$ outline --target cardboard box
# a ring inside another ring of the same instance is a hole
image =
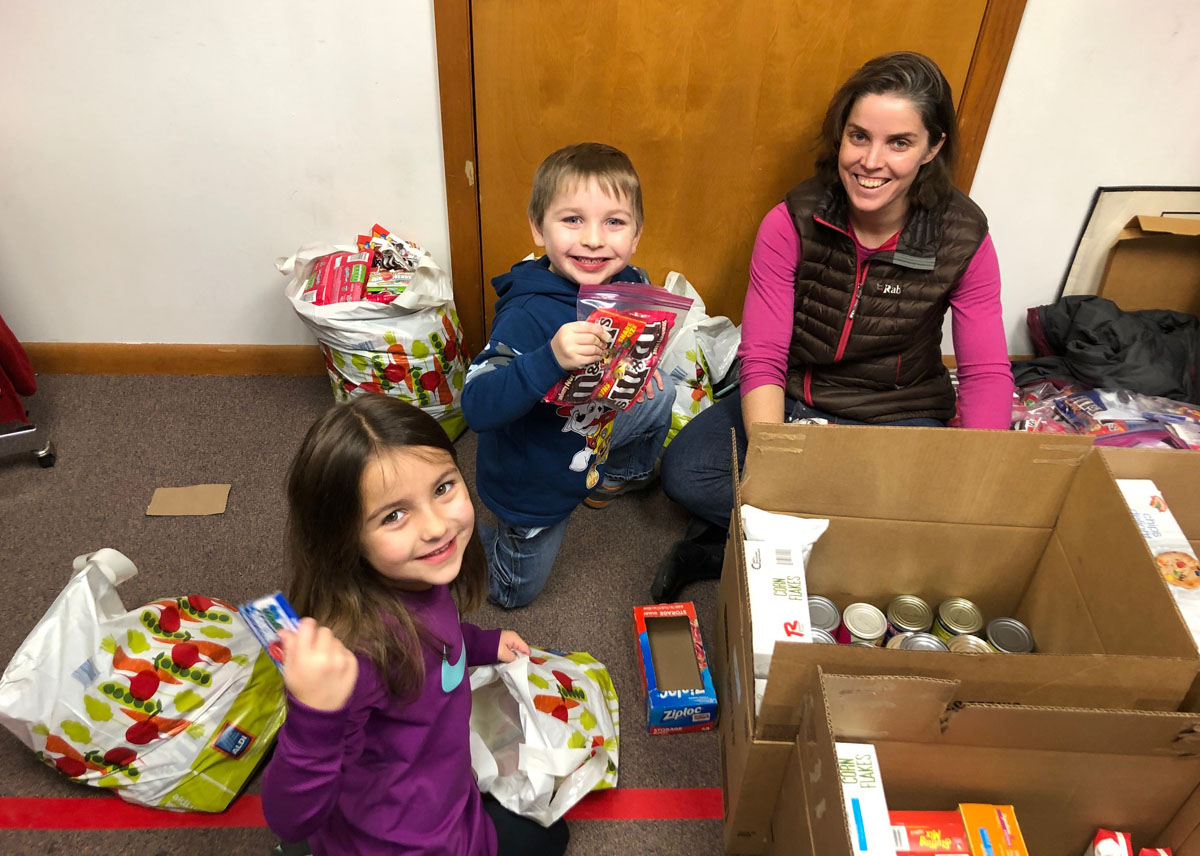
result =
[[[746,462],[736,499],[769,510],[830,519],[830,527],[815,546],[807,570],[808,589],[841,605],[862,599],[882,607],[893,594],[915,593],[934,603],[947,596],[969,597],[988,617],[1011,616],[1030,626],[1039,647],[1035,655],[976,655],[777,643],[759,713],[756,717],[743,551],[728,548],[719,593],[715,666],[723,704],[721,737],[726,808],[725,845],[729,853],[760,854],[769,844],[772,805],[803,711],[804,691],[818,665],[841,674],[911,674],[959,681],[963,701],[1166,710],[1195,704],[1192,689],[1200,664],[1196,647],[1115,484],[1114,478],[1154,478],[1190,539],[1200,537],[1200,455],[1173,450],[1093,449],[1088,437],[939,429],[751,424]],[[737,514],[731,526],[731,544],[742,540]]]
[[[908,677],[827,675],[820,670],[805,694],[804,717],[787,763],[774,819],[775,834],[770,856],[851,856],[855,853],[843,808],[835,761],[835,740],[871,741],[875,746],[888,803],[894,808],[941,810],[969,801],[1012,806],[1029,852],[1040,856],[1078,856],[1089,847],[1097,828],[1129,830],[1138,846],[1171,847],[1176,856],[1200,855],[1200,714],[1186,713],[1005,706],[957,702],[962,688],[957,682]]]
[[[717,726],[718,704],[693,604],[686,602],[634,607],[634,627],[639,646],[648,733],[654,735],[713,730]]]
[[[1200,220],[1141,215],[1132,218],[1118,236],[1108,256],[1097,294],[1111,300],[1124,310],[1167,309],[1200,316]]]

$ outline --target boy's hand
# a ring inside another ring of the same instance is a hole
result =
[[[515,660],[518,654],[529,655],[531,650],[528,645],[515,631],[503,630],[500,635],[497,658],[497,662],[511,662]]]
[[[652,380],[646,383],[635,399],[635,403],[642,401],[644,399],[652,399],[656,396],[653,387],[656,382],[660,391],[664,391],[664,385],[662,377],[659,370],[655,369],[652,376]]]
[[[552,339],[550,345],[556,361],[565,372],[581,368],[596,362],[601,358],[608,346],[608,338],[605,328],[593,322],[577,321],[568,323],[560,327]]]
[[[319,626],[312,618],[305,617],[294,632],[283,630],[279,633],[284,652],[283,680],[286,687],[297,700],[311,708],[323,711],[336,711],[342,709],[352,694],[356,684],[358,673],[358,660],[327,627]]]

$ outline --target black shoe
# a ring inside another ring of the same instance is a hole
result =
[[[723,544],[702,544],[692,540],[683,540],[675,543],[661,562],[651,586],[651,598],[656,603],[672,602],[676,600],[680,591],[691,582],[720,579],[724,556]]]
[[[692,517],[685,528],[684,540],[707,546],[711,545],[722,546],[727,539],[729,533],[726,526],[717,526],[699,517]]]

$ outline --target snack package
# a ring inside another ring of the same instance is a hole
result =
[[[1200,449],[1200,424],[1188,422],[1167,424],[1166,429],[1170,436],[1172,444],[1179,448],[1195,450]]]
[[[580,288],[577,309],[577,319],[598,323],[608,331],[609,343],[607,350],[598,362],[569,373],[546,393],[544,401],[565,406],[577,406],[593,401],[616,410],[624,410],[631,407],[651,379],[668,341],[671,328],[692,304],[692,300],[657,287],[633,283],[613,283],[608,285],[584,286]]]
[[[377,269],[412,272],[416,270],[424,253],[422,249],[414,244],[397,237],[378,224],[374,224],[370,236],[358,235],[357,246],[360,251],[370,251],[374,253],[375,259],[374,265]]]
[[[751,620],[754,675],[759,679],[767,678],[776,641],[812,642],[812,635],[805,570],[814,544],[829,526],[829,520],[806,518],[769,512],[744,504],[740,510],[742,516]]]
[[[972,856],[960,814],[954,811],[889,811],[889,817],[892,827],[897,856],[923,856],[927,854],[940,854],[944,856]]]
[[[1092,845],[1084,852],[1083,856],[1133,856],[1132,841],[1128,833],[1099,829],[1094,837]],[[1172,851],[1168,848],[1141,848],[1138,852],[1138,856],[1172,856]]]
[[[959,812],[966,830],[972,853],[978,856],[1029,856],[1012,805],[974,804],[960,804]]]
[[[317,259],[314,263],[299,298],[319,306],[361,300],[374,256],[369,252],[352,253],[346,252],[336,252]]]
[[[835,746],[846,820],[855,853],[864,856],[897,856],[892,828],[875,747],[871,744],[835,742]]]
[[[1194,639],[1200,644],[1200,563],[1185,534],[1172,514],[1154,481],[1146,479],[1117,479],[1116,483],[1157,565],[1158,569]]]
[[[1132,843],[1128,833],[1116,832],[1099,828],[1090,847],[1084,852],[1083,856],[1133,856]]]
[[[295,630],[299,623],[297,615],[281,591],[277,591],[272,594],[261,597],[237,607],[237,611],[277,667],[282,671],[283,663],[283,649],[278,633],[280,629]]]

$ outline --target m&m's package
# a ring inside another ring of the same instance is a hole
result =
[[[693,302],[690,298],[670,293],[659,287],[632,283],[614,283],[609,285],[581,286],[578,300],[578,319],[596,323],[604,328],[608,337],[608,346],[598,362],[569,373],[546,394],[545,400],[558,405],[573,406],[596,402],[616,410],[625,410],[632,406],[650,381],[668,341],[670,331],[679,317],[685,314]]]

